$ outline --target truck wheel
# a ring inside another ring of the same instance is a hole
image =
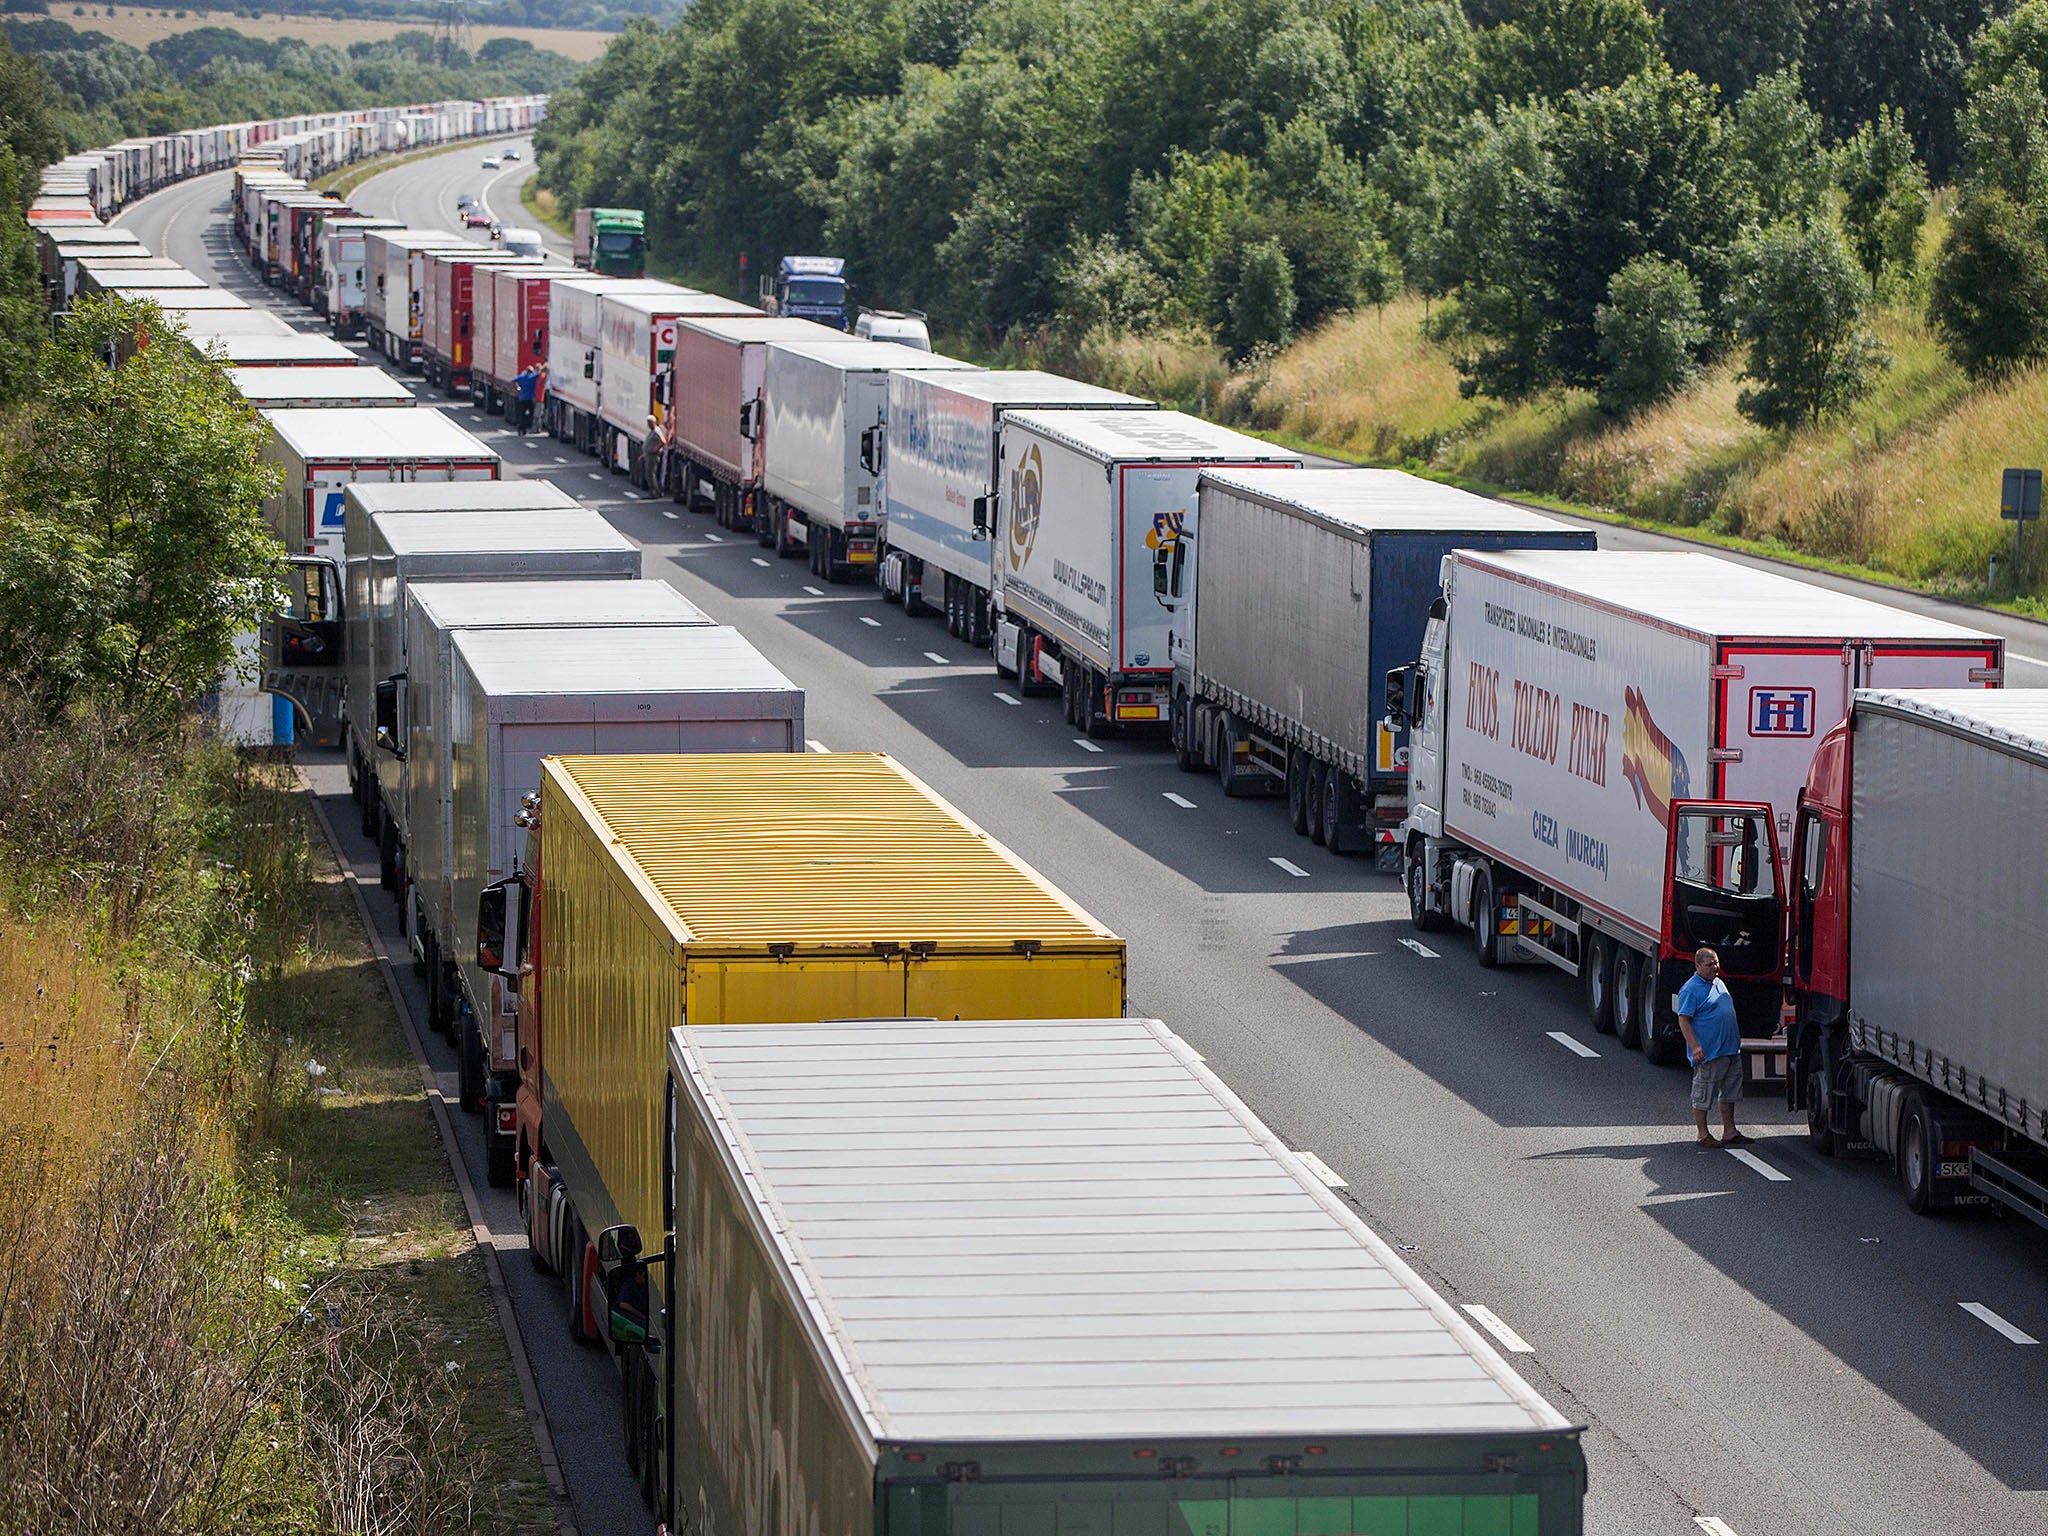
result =
[[[1113,733],[1113,722],[1108,711],[1105,682],[1091,674],[1085,674],[1080,703],[1080,717],[1085,736],[1092,740],[1105,739]]]
[[[1323,843],[1330,852],[1341,856],[1355,850],[1349,845],[1346,813],[1349,798],[1343,769],[1332,764],[1325,771],[1323,800],[1321,811],[1324,827]]]
[[[1303,785],[1308,834],[1313,844],[1320,846],[1325,842],[1326,830],[1321,813],[1321,808],[1326,770],[1322,764],[1310,757],[1304,770]]]
[[[1621,1043],[1629,1049],[1639,1049],[1641,1045],[1638,1011],[1639,1001],[1637,983],[1638,958],[1634,951],[1622,944],[1615,944],[1611,973],[1611,1003],[1616,1033]]]
[[[785,508],[772,508],[770,513],[771,523],[771,536],[776,557],[780,559],[792,558],[799,550],[791,535],[792,525],[790,515]]]
[[[380,818],[379,857],[379,874],[380,886],[387,891],[394,891],[398,883],[397,846],[397,835],[395,827],[388,820]]]
[[[1244,796],[1245,788],[1235,757],[1235,744],[1238,733],[1237,721],[1226,712],[1219,712],[1216,729],[1217,741],[1216,761],[1221,789],[1226,798],[1238,798]]]
[[[569,1333],[572,1340],[578,1344],[594,1342],[594,1337],[587,1325],[588,1281],[595,1264],[594,1252],[580,1220],[571,1213],[569,1220],[568,1241],[564,1266]]]
[[[1199,724],[1189,697],[1183,692],[1176,696],[1173,706],[1174,712],[1170,731],[1177,766],[1182,773],[1195,773],[1203,767],[1202,756],[1195,746]]]
[[[459,1108],[465,1113],[480,1114],[484,1107],[484,1067],[482,1034],[473,1012],[458,1002],[454,1009],[454,1026],[458,1033],[459,1049],[459,1070],[458,1074]]]
[[[1490,872],[1482,870],[1475,877],[1471,899],[1472,928],[1475,957],[1482,969],[1494,969],[1499,963],[1497,915]]]
[[[1921,1098],[1916,1094],[1908,1098],[1902,1118],[1901,1138],[1898,1156],[1898,1174],[1901,1192],[1910,1211],[1917,1215],[1926,1214],[1930,1206],[1935,1157],[1930,1142],[1930,1119]]]
[[[1827,1076],[1823,1066],[1817,1065],[1806,1072],[1804,1094],[1809,1143],[1821,1156],[1832,1156],[1836,1150],[1831,1118]]]
[[[1445,927],[1442,915],[1428,907],[1428,874],[1425,862],[1418,852],[1406,856],[1405,880],[1410,908],[1411,924],[1418,932],[1434,932]]]
[[[515,1182],[516,1166],[516,1147],[514,1143],[494,1135],[487,1143],[487,1182],[493,1188],[511,1188]]]
[[[1070,667],[1063,670],[1060,688],[1064,723],[1070,728],[1078,728],[1080,723],[1079,683],[1074,668]]]
[[[1662,988],[1659,964],[1653,957],[1645,959],[1640,968],[1642,994],[1638,1010],[1644,1055],[1651,1064],[1662,1067],[1676,1065],[1682,1056],[1682,1037],[1677,1030]]]
[[[1289,753],[1287,767],[1287,786],[1289,819],[1292,828],[1298,835],[1307,836],[1309,832],[1309,811],[1305,785],[1308,759],[1300,750],[1294,750]]]
[[[1613,1034],[1616,1027],[1613,993],[1612,958],[1613,945],[1603,935],[1594,934],[1588,938],[1583,962],[1588,1020],[1592,1029],[1598,1034]]]

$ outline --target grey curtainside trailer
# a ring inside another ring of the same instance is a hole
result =
[[[637,1233],[600,1234],[599,1315],[616,1341],[646,1324],[665,1335],[669,1527],[711,1536],[812,1532],[841,1536],[1359,1536],[1377,1532],[1571,1536],[1581,1531],[1586,1469],[1579,1434],[1159,1022],[1138,1019],[972,1022],[901,1020],[679,1028],[671,1034],[673,1231],[652,1271],[631,1258]],[[666,1316],[641,1317],[649,1296],[665,1296]]]

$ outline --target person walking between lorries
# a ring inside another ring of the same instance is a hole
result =
[[[515,424],[516,431],[523,436],[530,428],[536,409],[540,371],[537,365],[529,364],[516,375],[517,397],[517,420]]]
[[[1739,1028],[1732,998],[1720,975],[1720,960],[1715,950],[1703,946],[1695,953],[1695,973],[1677,994],[1676,1011],[1692,1065],[1691,1102],[1699,1147],[1740,1146],[1750,1141],[1735,1126],[1735,1104],[1742,1099],[1744,1071]],[[1719,1105],[1722,1136],[1717,1140],[1708,1127],[1708,1110]]]

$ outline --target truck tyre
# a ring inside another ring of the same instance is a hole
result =
[[[1170,732],[1177,766],[1182,773],[1195,773],[1203,767],[1201,755],[1195,746],[1199,724],[1188,695],[1182,692],[1174,699],[1172,724]]]
[[[1287,763],[1287,789],[1289,820],[1293,829],[1298,835],[1307,836],[1309,832],[1309,816],[1305,785],[1307,758],[1299,749],[1289,751]]]
[[[1635,952],[1625,945],[1615,944],[1611,972],[1611,1003],[1616,1033],[1622,1045],[1631,1049],[1640,1049],[1641,1041],[1637,1008],[1639,1003],[1637,970],[1639,961]]]
[[[1108,711],[1106,696],[1106,683],[1091,673],[1084,673],[1080,704],[1080,712],[1084,735],[1093,741],[1109,737],[1113,732],[1113,724]]]
[[[587,1325],[588,1283],[590,1272],[595,1266],[595,1255],[580,1220],[571,1212],[568,1223],[569,1242],[566,1246],[564,1266],[569,1333],[572,1341],[580,1344],[594,1342],[594,1337]]]
[[[486,1142],[487,1164],[487,1183],[493,1188],[510,1188],[515,1184],[516,1170],[516,1143],[494,1134]]]
[[[464,1113],[479,1114],[484,1110],[485,1076],[482,1032],[472,1011],[458,1002],[454,1010],[454,1026],[457,1031],[459,1047],[458,1092],[459,1107]]]
[[[379,885],[387,891],[396,891],[398,885],[397,838],[396,828],[386,819],[380,818],[379,855]]]
[[[1925,1215],[1930,1207],[1934,1168],[1934,1150],[1930,1143],[1930,1118],[1921,1097],[1917,1093],[1908,1097],[1902,1113],[1897,1168],[1901,1192],[1910,1211],[1917,1215]]]
[[[794,558],[799,548],[792,536],[793,523],[791,515],[786,508],[777,507],[772,511],[774,548],[777,559]],[[810,545],[807,539],[805,548]]]
[[[1320,846],[1324,843],[1326,832],[1321,810],[1326,770],[1319,761],[1309,757],[1303,772],[1303,788],[1308,834],[1313,844]]]
[[[1489,871],[1482,870],[1475,876],[1471,898],[1472,929],[1475,958],[1483,969],[1493,969],[1499,964],[1498,927],[1492,879]]]
[[[1824,1065],[1817,1064],[1809,1069],[1805,1076],[1804,1095],[1809,1144],[1822,1156],[1832,1156],[1836,1149],[1832,1124],[1827,1074]]]
[[[540,1162],[537,1157],[530,1160],[527,1178],[518,1185],[528,1232],[530,1262],[536,1271],[545,1274],[553,1272],[545,1239],[549,1226],[548,1205],[535,1174]]]
[[[1404,877],[1409,903],[1411,924],[1418,932],[1436,932],[1444,927],[1443,916],[1428,906],[1428,873],[1425,861],[1419,852],[1411,852],[1406,856]]]
[[[1613,945],[1604,935],[1593,934],[1588,937],[1582,963],[1586,983],[1585,990],[1589,1025],[1597,1034],[1613,1034],[1616,1026],[1612,986]]]
[[[1677,1031],[1663,991],[1658,961],[1653,957],[1645,959],[1640,969],[1642,995],[1638,1011],[1645,1058],[1654,1066],[1674,1066],[1682,1057],[1682,1035]]]
[[[1078,728],[1080,724],[1080,685],[1074,668],[1068,667],[1062,672],[1061,693],[1064,723],[1071,728]]]
[[[1216,728],[1216,751],[1215,756],[1221,789],[1226,798],[1240,798],[1245,790],[1235,756],[1235,744],[1238,733],[1237,723],[1228,712],[1218,712]]]
[[[1355,850],[1350,846],[1347,815],[1349,796],[1344,772],[1339,766],[1327,766],[1324,776],[1324,790],[1321,812],[1324,828],[1323,843],[1330,852],[1341,856]]]

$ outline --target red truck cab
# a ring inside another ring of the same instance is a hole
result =
[[[1831,1027],[1843,1017],[1848,999],[1848,852],[1852,737],[1846,720],[1829,731],[1818,746],[1795,811],[1786,951],[1790,966],[1791,1030]]]

